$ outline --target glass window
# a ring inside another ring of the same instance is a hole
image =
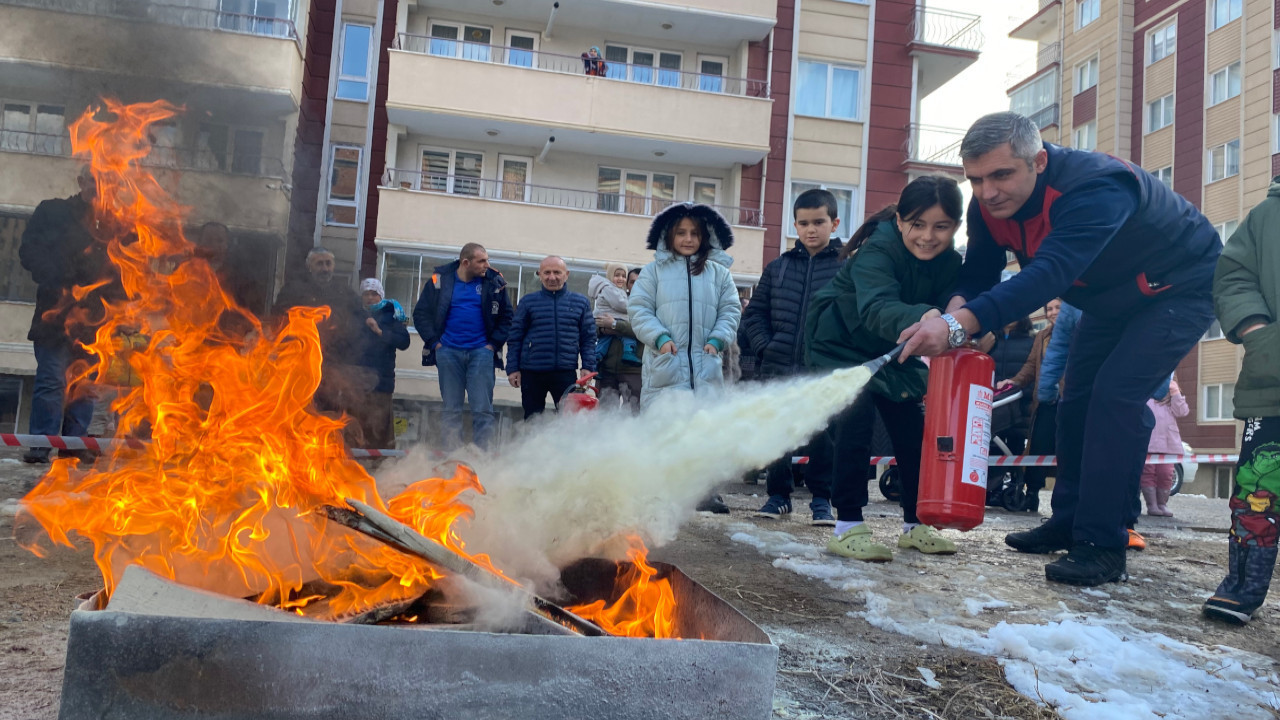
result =
[[[597,192],[597,210],[616,211],[620,210],[619,203],[620,199],[621,177],[622,171],[618,169],[601,167],[598,171]]]
[[[800,181],[796,181],[791,183],[791,193],[786,205],[788,209],[792,207],[795,199],[806,190],[818,188],[826,189],[834,195],[837,203],[837,214],[842,221],[835,235],[846,241],[860,223],[848,220],[855,217],[855,206],[857,195],[857,187]],[[787,236],[792,238],[796,237],[794,225],[787,222]]]
[[[1215,318],[1210,327],[1202,338],[1203,341],[1207,341],[1225,338],[1219,321]]]
[[[406,254],[386,252],[384,256],[383,279],[384,288],[389,299],[396,299],[410,314],[417,301],[423,282],[420,273],[421,256],[414,254]]]
[[[368,101],[369,74],[372,31],[371,26],[346,23],[343,27],[343,33],[339,75],[336,98],[363,102]]]
[[[1148,41],[1147,64],[1152,64],[1176,52],[1176,22],[1158,29],[1150,35]]]
[[[1239,18],[1242,13],[1242,4],[1243,0],[1211,0],[1212,4],[1210,15],[1210,31],[1215,30]]]
[[[1208,152],[1207,169],[1209,183],[1239,174],[1240,158],[1240,145],[1239,140],[1234,140],[1225,144],[1212,148]]]
[[[1172,166],[1157,169],[1153,174],[1159,180],[1168,187],[1172,189],[1172,176],[1173,170]]]
[[[1237,62],[1213,73],[1210,77],[1210,93],[1209,104],[1212,106],[1239,95],[1241,91],[1241,64]]]
[[[484,163],[484,154],[476,151],[455,150],[446,148],[422,148],[421,174],[421,190],[476,196],[481,194]]]
[[[659,56],[658,84],[669,87],[681,87],[682,69],[682,56],[677,53],[662,52]]]
[[[690,179],[691,185],[691,200],[696,203],[704,204],[713,206],[718,204],[719,196],[720,181],[715,179],[694,177]]]
[[[801,115],[858,120],[861,101],[861,68],[802,60],[799,64],[799,76],[796,87],[795,113]]]
[[[1074,148],[1081,150],[1092,151],[1096,149],[1096,121],[1087,123],[1086,125],[1075,128],[1074,135]]]
[[[433,23],[430,29],[431,40],[428,50],[429,54],[451,57],[456,57],[458,53],[458,40],[461,30],[457,26]]]
[[[523,67],[533,67],[535,54],[537,47],[537,37],[530,35],[513,34],[509,34],[507,56],[507,64]]]
[[[1058,101],[1058,73],[1056,70],[1038,77],[1013,93],[1010,100],[1010,110],[1031,118],[1044,109],[1049,107]]]
[[[1219,236],[1220,241],[1225,244],[1238,228],[1239,223],[1235,220],[1231,220],[1214,226]]]
[[[1077,9],[1077,28],[1082,28],[1087,25],[1098,19],[1100,15],[1100,0],[1078,0]]]
[[[630,79],[635,82],[649,84],[653,83],[654,78],[655,52],[644,50],[633,50],[631,57],[631,74]]]
[[[1077,94],[1097,85],[1098,79],[1098,59],[1095,57],[1076,67],[1075,88],[1074,92]]]
[[[1147,121],[1147,131],[1152,132],[1171,125],[1174,120],[1174,98],[1171,93],[1148,104]]]
[[[699,89],[708,92],[724,92],[724,78],[726,62],[720,59],[704,59],[700,59],[700,66]]]
[[[1234,405],[1233,401],[1235,389],[1235,383],[1224,383],[1220,384],[1205,385],[1203,389],[1202,420],[1210,421],[1217,420],[1232,420],[1234,412]]]
[[[598,171],[596,208],[602,210],[639,215],[653,215],[672,204],[675,199],[676,174],[600,167]]]
[[[360,183],[359,176],[361,162],[362,148],[358,147],[334,145],[332,149],[328,200],[326,214],[326,224],[340,226],[356,226]]]
[[[613,45],[606,45],[604,54],[606,62],[606,76],[613,79],[624,80],[628,79],[628,62],[630,55],[628,47]]]

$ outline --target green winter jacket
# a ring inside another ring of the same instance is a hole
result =
[[[894,348],[899,334],[932,308],[944,308],[956,284],[963,258],[952,248],[931,260],[922,262],[910,254],[894,221],[883,221],[843,266],[834,279],[813,296],[805,321],[805,362],[810,367],[828,369],[854,366],[880,356]],[[917,400],[924,397],[927,384],[927,367],[916,357],[903,364],[891,363],[873,377],[870,389],[894,401]]]
[[[1216,313],[1226,336],[1232,343],[1243,343],[1245,350],[1243,364],[1235,389],[1235,417],[1242,419],[1280,416],[1280,322],[1280,245],[1280,175],[1272,180],[1267,197],[1249,213],[1245,220],[1227,242],[1217,265],[1213,290]],[[1257,323],[1267,323],[1264,327],[1250,333],[1242,339],[1237,332]]]

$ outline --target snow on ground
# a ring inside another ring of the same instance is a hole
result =
[[[1221,645],[1199,645],[1170,638],[1159,630],[1178,613],[1198,613],[1197,605],[1167,599],[1158,603],[1136,596],[1132,585],[1112,584],[1095,589],[1047,588],[1042,578],[1028,577],[1026,564],[1004,563],[978,553],[966,559],[965,548],[952,557],[929,557],[899,550],[893,563],[873,564],[845,560],[785,532],[764,530],[743,522],[728,526],[731,540],[753,546],[777,568],[824,581],[836,589],[861,595],[866,609],[851,613],[878,628],[995,657],[1002,663],[1009,684],[1025,695],[1054,707],[1065,720],[1200,719],[1208,718],[1273,719],[1280,710],[1280,668],[1271,658]]]

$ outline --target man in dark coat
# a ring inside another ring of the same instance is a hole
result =
[[[565,286],[569,273],[563,259],[550,255],[540,263],[538,273],[543,288],[523,297],[517,307],[511,331],[507,371],[510,384],[521,391],[525,419],[544,411],[548,391],[557,407],[564,393],[574,384],[578,376],[593,372],[596,366],[595,342],[596,338],[595,323],[590,302],[584,295],[570,291]]]
[[[762,379],[792,376],[804,370],[803,329],[810,298],[837,274],[840,268],[841,240],[834,235],[840,224],[835,197],[828,191],[813,188],[796,197],[793,212],[798,239],[794,247],[767,265],[751,299],[743,311],[741,336],[746,336],[751,352],[758,358],[757,375]],[[813,525],[835,525],[835,519],[831,512],[832,452],[830,436],[824,432],[817,435],[796,452],[809,457],[804,479],[814,496],[810,504]],[[790,496],[793,489],[791,452],[771,464],[767,470],[768,501],[757,513],[757,517],[778,518],[792,511]]]
[[[443,405],[442,420],[444,449],[451,450],[461,442],[463,396],[471,409],[474,445],[488,450],[494,432],[493,391],[495,383],[494,369],[503,367],[501,351],[510,331],[513,312],[506,291],[506,283],[501,274],[489,267],[489,258],[484,246],[469,242],[461,248],[459,260],[437,267],[422,291],[413,313],[414,324],[423,342],[423,365],[437,367]]]

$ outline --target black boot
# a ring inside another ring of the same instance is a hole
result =
[[[1277,547],[1250,547],[1232,539],[1229,543],[1229,572],[1213,596],[1206,601],[1202,609],[1205,617],[1240,625],[1247,624],[1265,600],[1277,558]]]
[[[719,494],[712,494],[700,502],[695,509],[698,511],[711,512],[717,514],[730,514],[730,509]]]
[[[1074,545],[1067,554],[1045,567],[1046,580],[1080,586],[1095,586],[1105,583],[1127,580],[1126,567],[1126,548],[1103,548],[1088,542],[1081,542]]]
[[[1046,521],[1034,529],[1007,534],[1005,540],[1006,544],[1020,552],[1034,554],[1047,554],[1069,549],[1072,544],[1071,533],[1069,529],[1061,529],[1056,525]]]

